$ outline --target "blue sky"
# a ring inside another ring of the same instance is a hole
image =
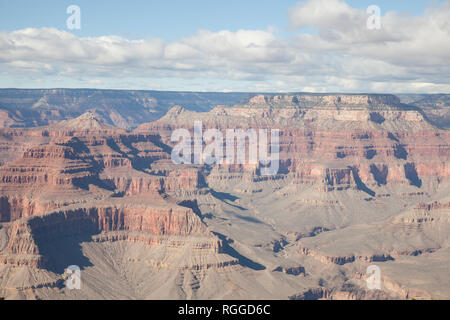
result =
[[[132,0],[128,1],[102,0],[0,0],[0,30],[9,31],[31,27],[35,28],[46,27],[52,27],[62,29],[66,28],[66,8],[72,4],[78,5],[82,11],[82,28],[73,32],[81,36],[120,35],[130,39],[136,39],[150,37],[156,37],[171,40],[190,35],[199,29],[205,29],[213,31],[227,30],[236,31],[240,29],[265,29],[270,26],[276,27],[281,34],[289,35],[293,32],[289,29],[288,10],[300,1],[290,0],[159,0]],[[360,0],[356,1],[346,1],[354,8],[366,8],[370,5],[377,4],[384,12],[392,10],[419,15],[423,12],[424,6],[427,1],[413,0],[401,0],[389,1]]]
[[[435,14],[444,21],[447,17],[448,1],[364,0],[357,1],[325,0],[296,1],[292,0],[169,0],[165,1],[61,0],[0,0],[0,30],[5,46],[3,59],[0,53],[0,87],[97,87],[143,89],[213,91],[289,91],[293,90],[330,91],[385,91],[391,88],[402,91],[447,91],[448,84],[439,72],[442,55],[437,55],[435,64],[418,66],[413,56],[424,54],[416,48],[422,38],[409,39],[408,28],[403,21],[411,21],[410,33],[437,33],[431,27],[434,16],[424,17],[425,7],[436,7]],[[352,28],[363,28],[367,7],[374,4],[380,7],[382,18],[388,13],[386,27],[377,34],[361,30],[356,35]],[[66,29],[66,8],[73,3],[81,8],[81,30]],[[67,39],[67,47],[73,47],[74,41],[81,53],[70,58],[55,54],[53,48]],[[376,71],[369,75],[360,72],[339,76],[344,63],[358,71],[358,64],[368,66]],[[386,57],[388,51],[395,52],[396,46],[408,50],[408,40],[411,50],[404,53],[411,57],[411,65],[405,65],[405,61],[393,55]],[[296,10],[309,23],[293,22],[292,12]],[[17,44],[19,38],[31,50],[26,55]],[[381,52],[376,57],[365,49],[369,44]],[[93,56],[93,51],[111,56],[106,60]],[[112,49],[110,43],[115,36],[122,42]],[[146,40],[145,45],[128,44],[132,40]],[[151,47],[148,59],[153,63],[143,63],[146,59],[145,48]],[[211,50],[202,41],[211,41],[215,47]],[[122,55],[115,66],[111,65],[118,53]],[[313,20],[315,5],[321,12]],[[354,44],[359,50],[345,48],[350,43]],[[153,53],[155,46],[163,46],[157,50],[167,53]],[[180,58],[167,57],[168,50]],[[137,56],[133,56],[133,50],[144,50]],[[23,32],[27,28],[33,28],[33,34]],[[326,23],[326,20],[335,21],[336,27]],[[257,33],[243,33],[239,30],[257,31]],[[386,43],[393,45],[383,53]],[[208,31],[209,35],[199,34],[200,30]],[[408,66],[418,70],[408,73]],[[445,24],[441,35],[445,41]],[[349,18],[356,24],[349,27]],[[381,74],[380,69],[387,70],[387,74]],[[368,45],[364,37],[371,38]],[[50,52],[42,53],[44,47]],[[252,61],[251,54],[258,58]],[[248,39],[254,35],[256,40]],[[304,5],[304,9],[295,9]],[[37,57],[36,52],[43,56]]]

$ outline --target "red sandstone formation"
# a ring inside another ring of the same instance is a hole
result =
[[[207,113],[196,113],[175,106],[160,120],[142,125],[132,132],[104,125],[91,113],[48,126],[23,129],[0,128],[0,273],[29,267],[37,272],[54,272],[57,258],[48,254],[48,248],[60,239],[81,239],[84,251],[93,261],[93,272],[104,265],[96,260],[100,253],[120,260],[132,269],[152,270],[155,276],[176,268],[176,276],[168,276],[170,289],[183,288],[180,297],[262,297],[268,282],[276,286],[280,298],[319,298],[410,297],[413,292],[421,292],[424,296],[449,297],[449,288],[434,292],[431,282],[415,283],[404,278],[396,271],[411,261],[434,271],[449,260],[449,210],[448,191],[450,187],[450,131],[434,127],[419,108],[403,105],[394,95],[258,95],[245,104],[228,107],[219,106]],[[195,121],[202,121],[204,128],[232,129],[237,128],[280,129],[280,165],[277,175],[261,176],[259,164],[176,165],[171,160],[171,134],[176,127],[191,130]],[[386,269],[385,283],[390,289],[381,295],[366,293],[361,276],[368,264],[379,263]],[[59,278],[52,276],[38,285],[53,287]],[[207,286],[227,291],[223,295],[213,296]],[[332,274],[323,281],[325,269]],[[431,281],[430,273],[422,278]],[[120,251],[126,245],[130,252]]]
[[[336,96],[304,95],[295,96],[284,95],[280,96],[255,96],[248,104],[231,108],[217,107],[208,113],[196,113],[177,107],[172,108],[165,117],[153,123],[142,125],[136,130],[140,132],[159,132],[166,143],[170,144],[170,135],[174,128],[193,128],[193,120],[202,121],[204,128],[222,128],[224,133],[229,128],[280,129],[280,172],[293,174],[303,181],[320,182],[325,185],[324,190],[341,187],[357,186],[360,181],[369,186],[391,183],[402,184],[419,184],[421,179],[432,179],[440,181],[449,177],[450,135],[448,131],[438,129],[427,122],[419,109],[401,105],[397,97],[391,96],[345,95]]]

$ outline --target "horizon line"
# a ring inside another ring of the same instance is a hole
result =
[[[145,89],[128,89],[106,88],[75,87],[62,87],[40,88],[27,88],[5,87],[0,87],[0,90],[32,90],[36,91],[43,90],[86,90],[109,91],[134,91],[161,92],[184,93],[204,93],[227,94],[231,94],[235,93],[240,94],[259,94],[266,95],[301,94],[321,95],[330,94],[353,95],[406,95],[410,94],[431,95],[450,95],[450,93],[439,92],[435,93],[413,92],[384,92],[386,93],[378,92],[332,92],[334,91],[326,92],[319,92],[297,91],[286,91],[274,92],[270,91],[266,92],[262,91],[205,91],[183,90],[167,90]]]

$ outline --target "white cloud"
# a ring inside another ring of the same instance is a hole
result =
[[[0,74],[7,74],[12,77],[38,76],[43,81],[60,77],[72,77],[85,80],[87,84],[112,84],[114,79],[151,79],[153,83],[159,79],[177,79],[185,82],[187,88],[192,88],[198,82],[204,83],[198,90],[220,89],[247,91],[335,91],[450,92],[450,1],[443,2],[427,9],[423,16],[411,16],[394,12],[386,12],[382,17],[382,29],[370,30],[365,26],[368,15],[365,10],[352,8],[345,2],[338,0],[310,0],[298,4],[288,11],[291,27],[298,30],[298,34],[289,39],[280,37],[277,29],[269,26],[267,30],[210,31],[201,30],[192,35],[170,42],[159,39],[131,40],[116,36],[89,37],[83,38],[66,31],[49,28],[35,29],[31,28],[9,32],[0,32]],[[302,27],[307,27],[313,32],[304,32]]]
[[[347,30],[351,29],[355,23],[365,22],[364,18],[359,10],[351,8],[347,3],[337,0],[312,0],[314,1],[302,2],[299,3],[289,11],[289,16],[292,27],[303,27],[310,26],[334,29]]]
[[[300,4],[290,10],[290,21],[292,26],[301,27],[306,25],[317,29],[317,35],[302,34],[297,37],[297,41],[301,44],[300,49],[315,51],[333,51],[373,59],[390,63],[394,65],[421,66],[435,66],[441,64],[448,64],[450,57],[450,0],[437,6],[428,8],[423,17],[418,17],[391,12],[386,13],[381,19],[383,27],[379,30],[370,30],[365,26],[368,15],[364,10],[358,10],[350,7],[344,2],[337,0],[311,0],[306,3]]]

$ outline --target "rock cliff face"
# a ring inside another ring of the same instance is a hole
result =
[[[221,240],[210,231],[202,220],[197,206],[182,198],[172,198],[170,194],[196,194],[201,187],[202,175],[199,168],[176,167],[169,159],[170,148],[160,141],[159,135],[154,133],[136,134],[102,124],[91,112],[79,117],[49,126],[30,129],[3,129],[5,152],[2,156],[4,165],[0,167],[0,220],[2,224],[0,239],[0,269],[7,273],[25,269],[32,273],[53,272],[49,278],[37,286],[57,288],[61,279],[59,264],[67,262],[48,247],[59,241],[63,243],[74,239],[98,245],[129,242],[132,246],[145,245],[143,252],[152,248],[160,247],[171,252],[168,256],[160,256],[147,263],[158,269],[174,267],[184,270],[214,270],[238,266],[239,260],[222,252]],[[14,287],[14,292],[24,292],[33,286],[31,281],[25,286]],[[61,250],[68,250],[79,245],[76,241]],[[11,148],[17,148],[17,155],[10,155]],[[130,263],[143,263],[130,257]],[[70,264],[79,262],[66,260]]]
[[[394,95],[289,94],[283,95],[254,95],[246,102],[230,107],[218,106],[207,112],[197,113],[176,105],[161,119],[129,131],[104,124],[94,112],[43,127],[0,129],[0,296],[54,298],[261,298],[324,299],[449,298],[448,280],[449,250],[450,132],[433,124],[422,109],[404,104]],[[226,164],[175,164],[171,159],[173,130],[180,128],[193,132],[194,121],[201,121],[204,129],[217,128],[225,134],[227,129],[279,129],[279,171],[271,176],[261,175],[262,163]],[[80,292],[60,291],[65,268],[72,264],[81,265],[87,289]],[[372,264],[380,266],[384,290],[370,291],[365,285],[366,267]]]
[[[397,97],[388,95],[284,95],[282,96],[255,96],[247,105],[239,105],[232,108],[218,107],[207,113],[194,113],[175,106],[167,115],[154,123],[143,125],[136,130],[142,132],[151,131],[160,132],[165,142],[170,144],[170,135],[175,128],[192,128],[194,120],[201,121],[205,128],[222,128],[224,133],[227,128],[275,128],[280,130],[280,172],[296,173],[299,179],[324,183],[325,189],[334,188],[341,184],[345,188],[351,185],[362,188],[362,184],[371,185],[385,184],[389,182],[418,185],[422,177],[438,180],[446,179],[450,173],[448,163],[450,148],[448,142],[450,138],[449,132],[438,129],[427,122],[421,109],[402,105]]]
[[[161,244],[164,237],[178,236],[178,244],[181,248],[185,237],[193,237],[197,239],[196,247],[202,249],[208,249],[219,254],[220,241],[210,233],[197,215],[190,209],[180,207],[166,208],[150,204],[132,207],[109,206],[103,207],[92,207],[65,209],[41,215],[36,215],[15,221],[5,230],[8,235],[7,244],[0,259],[4,264],[23,265],[39,268],[45,267],[46,257],[40,254],[39,243],[47,241],[53,241],[57,238],[84,235],[95,235],[101,233],[112,233],[120,231],[128,231],[122,235],[107,237],[109,241],[119,240],[142,241],[151,245]],[[133,232],[139,232],[139,237],[133,236]]]
[[[420,107],[430,120],[436,125],[442,128],[450,128],[450,94],[434,94],[430,95],[424,94],[402,94],[404,95],[399,95],[400,99],[405,103],[419,107]]]

